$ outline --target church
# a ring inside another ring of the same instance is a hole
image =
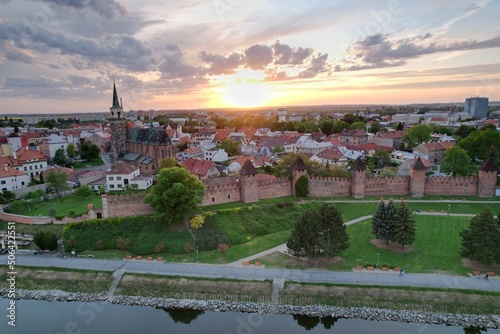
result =
[[[111,114],[109,118],[111,134],[110,160],[112,165],[116,164],[119,161],[124,161],[129,163],[134,166],[139,167],[141,174],[156,174],[161,161],[166,158],[175,158],[175,147],[164,128],[136,128],[130,127],[124,115],[122,104],[119,101],[115,83],[113,83],[113,98],[112,105],[110,109]]]

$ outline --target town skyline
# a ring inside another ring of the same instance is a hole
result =
[[[426,1],[417,3],[396,0],[339,2],[318,1],[313,4],[302,1],[211,1],[195,0],[180,4],[151,1],[145,3],[136,1],[64,2],[53,0],[1,1],[0,68],[4,77],[0,82],[0,101],[6,114],[69,113],[106,113],[114,79],[125,110],[144,110],[268,108],[284,106],[365,105],[397,105],[447,103],[462,103],[469,96],[487,96],[491,102],[500,100],[500,63],[497,56],[500,45],[500,31],[495,24],[500,2],[486,0],[471,2]]]

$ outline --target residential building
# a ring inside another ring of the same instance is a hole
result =
[[[131,165],[131,164],[124,162],[118,162],[108,171],[106,173],[106,187],[108,191],[118,191],[125,190],[130,184],[132,180],[140,175],[140,169]]]
[[[190,173],[197,176],[201,180],[213,177],[219,176],[219,171],[215,165],[212,161],[203,160],[199,159],[188,159],[183,162],[183,166],[190,171]]]
[[[431,162],[435,163],[439,163],[443,159],[445,155],[445,151],[448,147],[452,147],[454,144],[454,142],[434,142],[432,143],[424,143],[417,146],[413,149],[413,153],[416,154],[425,156]]]
[[[395,130],[397,131],[379,131],[376,135],[372,137],[369,141],[381,146],[390,147],[394,147],[392,148],[399,149],[401,146],[402,140],[404,133],[404,131],[399,131]]]
[[[31,178],[38,178],[40,174],[44,172],[48,168],[47,159],[44,155],[39,152],[35,150],[31,150],[28,145],[26,147],[18,150],[15,155],[17,162],[15,168],[26,173],[30,175]]]
[[[487,117],[488,109],[489,99],[485,97],[472,97],[466,99],[464,105],[464,111],[469,117],[478,119]]]
[[[26,173],[20,171],[6,164],[4,164],[0,169],[0,189],[2,192],[6,190],[12,191],[18,189],[22,188],[27,187],[30,181],[30,176]]]
[[[42,152],[48,159],[50,162],[54,158],[55,154],[58,149],[62,149],[66,155],[68,143],[66,139],[56,134],[50,134],[49,136],[42,139]]]
[[[215,148],[205,151],[204,152],[204,160],[206,160],[216,162],[223,162],[228,160],[228,156],[227,152],[223,149]]]
[[[111,146],[111,135],[107,133],[100,131],[94,133],[85,139],[85,141],[88,141],[97,146],[98,146],[101,152],[108,152]]]
[[[345,143],[353,145],[359,145],[367,143],[368,139],[368,135],[366,131],[362,130],[349,130],[345,129],[339,134],[339,139],[341,143]]]

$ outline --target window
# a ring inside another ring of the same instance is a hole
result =
[[[118,188],[122,188],[122,185],[120,184],[117,185]]]
[[[24,165],[24,171],[28,170],[27,169],[26,165],[25,167]]]
[[[40,163],[40,169],[44,168],[43,167],[42,163],[41,165]]]
[[[110,175],[109,180],[112,181],[113,179],[112,175],[111,177]]]
[[[114,189],[114,185],[110,184],[112,185],[109,185],[110,189]]]
[[[215,202],[215,197],[212,197],[212,202]]]
[[[6,184],[6,182],[7,181],[3,180],[2,179],[1,184]]]
[[[30,164],[29,169],[32,170],[33,165],[32,167]]]
[[[231,200],[231,195],[230,194],[227,195],[229,200],[230,198]]]
[[[121,177],[117,177],[117,181],[121,180]]]
[[[22,180],[21,185],[24,186],[25,184],[24,180],[23,182]]]

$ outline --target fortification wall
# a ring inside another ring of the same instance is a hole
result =
[[[107,197],[108,207],[108,217],[125,216],[141,215],[154,214],[154,210],[147,204],[143,203],[144,194],[130,194],[132,195],[109,196]]]
[[[292,189],[291,180],[284,178],[280,178],[273,180],[264,180],[258,182],[259,195],[259,199],[281,197],[288,196],[292,196]]]
[[[477,193],[477,187],[478,177],[462,177],[436,176],[434,177],[427,177],[425,180],[425,195],[452,195],[475,196]]]
[[[309,180],[309,196],[314,197],[347,197],[351,196],[351,178],[325,177],[310,177]]]
[[[399,177],[395,176],[396,177],[367,177],[365,184],[365,196],[391,195],[409,195],[410,176]]]
[[[206,185],[206,189],[204,198],[201,205],[203,206],[208,205],[218,204],[241,201],[240,187],[237,182],[227,183],[221,182],[221,184],[216,184]]]

